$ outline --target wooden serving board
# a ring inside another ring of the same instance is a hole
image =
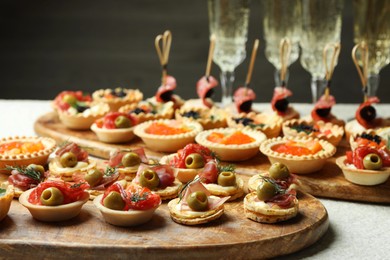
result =
[[[130,228],[125,228],[113,226],[105,222],[98,209],[89,201],[83,208],[79,216],[71,220],[57,223],[48,223],[40,222],[32,218],[28,210],[15,200],[12,204],[9,214],[0,224],[0,258],[22,258],[26,256],[42,259],[46,258],[67,259],[74,257],[102,258],[107,257],[111,259],[129,258],[136,259],[162,259],[166,257],[170,259],[215,259],[219,258],[230,259],[257,259],[274,257],[295,252],[316,242],[326,231],[329,225],[327,211],[319,201],[307,193],[298,193],[299,211],[297,216],[290,220],[276,224],[262,224],[247,219],[243,214],[243,201],[225,203],[225,212],[218,220],[198,226],[186,226],[175,223],[171,220],[166,201],[157,210],[151,221],[138,227]]]
[[[334,157],[329,159],[325,166],[322,170],[315,173],[298,176],[301,183],[302,190],[315,196],[346,200],[380,203],[390,203],[390,180],[383,184],[374,186],[362,186],[351,183],[345,179],[342,172],[335,163],[335,158],[345,154],[346,147],[338,147],[338,151]],[[151,151],[145,147],[144,143],[138,138],[127,144],[107,144],[100,142],[92,131],[76,131],[68,129],[61,124],[57,116],[53,111],[38,118],[34,125],[34,129],[38,135],[50,137],[54,139],[59,143],[66,141],[73,141],[82,146],[91,148],[87,151],[92,155],[103,158],[108,158],[111,151],[118,149],[127,149],[133,147],[144,147],[148,156],[156,158],[160,158],[164,154]],[[259,153],[256,157],[244,162],[236,163],[237,170],[244,174],[251,175],[257,174],[258,170],[265,170],[269,168],[270,164],[267,158]]]

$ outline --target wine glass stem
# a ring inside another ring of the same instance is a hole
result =
[[[312,100],[313,104],[320,98],[326,86],[326,80],[322,78],[312,78],[311,82]]]
[[[223,107],[225,107],[231,103],[232,101],[233,84],[234,80],[234,71],[221,71],[220,77],[221,81],[222,93],[222,100],[221,102]]]
[[[276,84],[275,86],[277,87],[282,86],[282,81],[280,77],[280,70],[276,69],[275,68],[274,76],[275,84]],[[287,87],[288,80],[289,76],[289,71],[287,68],[285,78],[285,87]]]
[[[376,96],[376,92],[378,88],[380,78],[379,74],[371,74],[368,76],[367,85],[367,96],[369,97]]]

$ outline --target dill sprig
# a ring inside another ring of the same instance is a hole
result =
[[[104,175],[109,176],[113,176],[111,175],[115,174],[117,169],[114,167],[107,166],[104,172]]]
[[[149,196],[149,192],[144,192],[141,194],[139,194],[138,192],[136,193],[131,194],[130,198],[131,202],[137,202],[147,200]]]
[[[191,184],[195,182],[200,180],[200,178],[198,175],[197,177],[183,185],[181,189],[180,190],[178,195],[179,199],[178,204],[181,201],[184,195],[186,190],[189,186]]]
[[[8,167],[7,165],[6,170],[10,171],[15,170],[24,175],[36,181],[40,182],[42,181],[44,176],[42,174],[40,171],[36,170],[31,167],[9,166]]]
[[[269,177],[264,176],[260,175],[259,176],[262,180],[263,178],[263,181],[267,182],[273,185],[276,189],[276,193],[279,194],[285,194],[286,192],[286,190],[280,187],[275,180]]]
[[[86,182],[79,182],[81,183],[76,183],[70,186],[70,188],[77,189],[75,188],[80,188],[81,186],[82,185],[88,183]]]
[[[0,188],[0,197],[5,195],[6,191],[6,189]]]
[[[234,174],[235,170],[235,165],[230,164],[228,165],[220,165],[220,164],[217,166],[218,170],[219,173],[224,172],[233,172]]]

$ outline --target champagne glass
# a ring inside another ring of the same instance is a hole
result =
[[[390,0],[353,0],[354,26],[354,42],[357,44],[364,41],[368,47],[368,59],[367,94],[368,97],[375,95],[379,85],[379,71],[390,62],[390,19],[389,15],[390,11]]]
[[[287,66],[289,66],[297,60],[299,56],[299,37],[301,30],[301,13],[300,0],[262,0],[263,18],[263,26],[265,45],[265,55],[267,59],[275,68],[275,73],[274,75],[276,87],[282,85],[280,78],[281,63],[279,45],[282,39],[287,38],[291,41],[291,51]],[[288,76],[288,71],[287,69],[285,82],[287,86]]]
[[[208,0],[209,23],[210,31],[210,35],[215,35],[216,40],[213,61],[220,67],[221,73],[220,77],[222,89],[222,105],[226,106],[232,102],[232,96],[234,77],[234,69],[246,58],[246,45],[248,30],[249,10],[250,0]]]
[[[304,69],[311,73],[311,80],[312,102],[315,103],[321,95],[326,85],[325,72],[325,68],[322,57],[323,57],[323,51],[326,45],[326,44],[340,42],[341,27],[342,21],[342,16],[343,0],[302,0],[301,13],[302,11],[302,27],[300,44],[302,51],[300,61]]]

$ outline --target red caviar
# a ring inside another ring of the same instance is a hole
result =
[[[145,132],[149,134],[160,135],[174,135],[179,134],[186,133],[190,131],[191,130],[185,127],[176,127],[168,125],[164,123],[159,122],[155,122],[145,129]]]
[[[244,144],[251,143],[255,141],[255,139],[245,134],[240,131],[237,131],[233,133],[225,136],[223,133],[213,132],[206,139],[212,142],[228,145],[235,144]]]
[[[322,148],[321,144],[317,141],[312,140],[314,141],[310,141],[303,143],[292,141],[288,141],[285,143],[278,144],[273,146],[272,150],[276,152],[281,153],[300,156],[305,155],[310,155],[315,154],[320,151],[322,150]]]
[[[10,142],[0,145],[0,154],[14,155],[21,154],[32,153],[40,151],[46,148],[45,147],[41,142]]]

